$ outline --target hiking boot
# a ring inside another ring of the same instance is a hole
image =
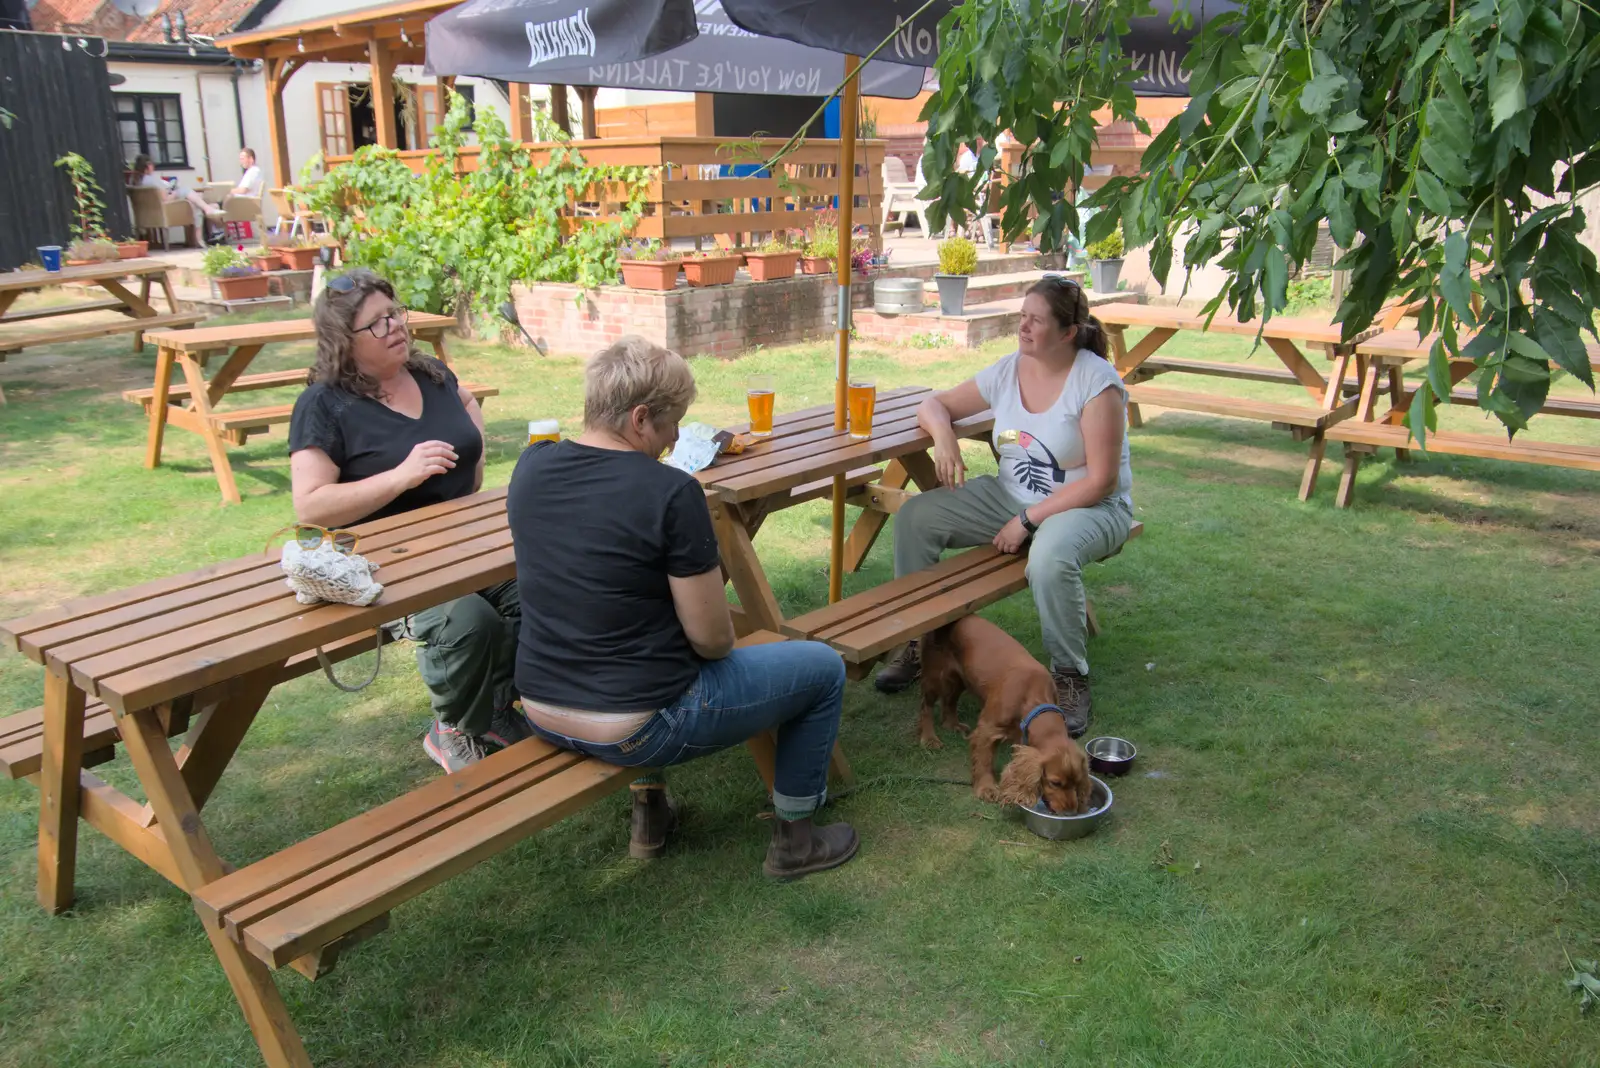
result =
[[[498,749],[506,748],[534,735],[534,731],[521,711],[520,705],[514,703],[510,707],[495,710],[492,714],[490,724],[481,737],[483,741]]]
[[[901,651],[878,672],[875,681],[876,688],[883,693],[899,693],[917,681],[920,676],[919,642],[913,638],[903,647]]]
[[[491,751],[482,739],[457,730],[454,726],[440,722],[436,718],[423,740],[424,748],[428,756],[449,774],[460,772],[482,760]]]
[[[767,876],[782,881],[789,881],[842,865],[856,854],[859,843],[858,835],[848,823],[840,822],[825,826],[815,826],[811,818],[789,821],[775,818],[772,837],[763,868]]]
[[[664,853],[669,838],[677,828],[679,809],[676,799],[671,796],[663,784],[632,784],[632,811],[629,856],[645,861],[657,859]]]
[[[1065,715],[1070,737],[1077,739],[1087,731],[1091,717],[1091,693],[1088,677],[1074,670],[1067,671],[1052,667],[1051,672],[1057,693],[1057,703]]]

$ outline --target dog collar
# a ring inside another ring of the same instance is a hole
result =
[[[1057,705],[1048,703],[1043,703],[1032,709],[1023,720],[1020,728],[1022,745],[1028,744],[1028,729],[1033,720],[1043,712],[1052,711],[1062,716],[1063,722],[1067,721],[1066,713]]]

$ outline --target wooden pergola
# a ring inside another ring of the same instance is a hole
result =
[[[285,187],[292,183],[283,96],[289,78],[308,62],[369,63],[374,100],[390,100],[394,92],[394,72],[399,66],[425,63],[425,25],[433,16],[459,5],[463,0],[400,0],[390,3],[219,38],[216,43],[238,58],[261,60],[266,75],[268,116],[274,160],[275,185]],[[527,84],[513,83],[510,88],[511,135],[521,142],[532,141],[532,114]],[[398,150],[399,134],[392,108],[373,108],[378,145]],[[577,87],[582,105],[583,137],[595,137],[595,88]],[[566,86],[551,86],[551,118],[565,129],[568,125]],[[441,94],[453,85],[454,77],[438,78]]]

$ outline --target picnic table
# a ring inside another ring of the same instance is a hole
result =
[[[514,556],[502,489],[359,525],[362,553],[382,565],[383,596],[374,606],[300,605],[284,584],[276,552],[226,561],[122,591],[89,597],[0,625],[0,639],[46,667],[44,706],[0,721],[0,755],[39,786],[38,897],[45,909],[58,914],[72,904],[78,823],[81,818],[190,896],[268,1065],[311,1064],[269,970],[288,966],[313,979],[327,973],[346,948],[385,929],[390,909],[625,785],[639,773],[529,739],[500,751],[461,773],[431,779],[411,792],[237,870],[223,861],[202,812],[273,686],[316,669],[319,648],[333,661],[374,648],[385,622],[514,577]],[[124,746],[149,803],[138,802],[84,769],[107,758],[116,743]],[[774,740],[763,734],[748,744],[770,791]],[[773,632],[753,632],[740,639],[746,645],[786,640]],[[188,731],[175,754],[167,740]]]
[[[160,328],[182,329],[205,319],[201,314],[180,312],[171,283],[172,265],[154,259],[142,258],[68,267],[54,273],[40,269],[0,273],[0,325],[80,315],[91,312],[114,311],[122,313],[128,318],[90,324],[80,323],[0,336],[0,362],[9,354],[45,344],[76,342],[121,333],[132,333],[134,351],[141,351],[145,332]],[[20,312],[8,311],[25,291],[63,287],[69,284],[93,285],[109,293],[109,298],[47,306]],[[150,304],[152,282],[160,283],[169,310],[164,314]],[[140,284],[137,296],[123,284],[125,279],[136,278]],[[0,389],[0,403],[4,403],[4,392]]]
[[[158,355],[153,388],[124,391],[123,398],[143,405],[150,419],[145,467],[159,467],[165,430],[169,424],[197,434],[204,440],[224,503],[240,503],[241,498],[227,452],[228,444],[243,445],[249,437],[290,420],[294,405],[283,403],[223,411],[216,406],[230,394],[307,384],[304,368],[250,375],[244,372],[267,345],[311,341],[316,337],[312,321],[308,318],[272,322],[240,323],[194,330],[152,332]],[[445,332],[456,325],[454,317],[413,312],[407,324],[412,335],[430,344],[439,358],[448,363],[444,340]],[[462,383],[480,401],[499,392],[495,388]],[[227,358],[208,380],[205,367],[213,357]],[[172,383],[174,368],[181,368],[184,384]]]

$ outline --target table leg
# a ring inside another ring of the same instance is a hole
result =
[[[76,846],[80,808],[79,781],[82,761],[83,727],[86,696],[65,674],[58,674],[53,666],[46,675],[43,715],[43,753],[39,780],[40,796],[37,893],[40,904],[54,915],[71,907],[74,895]]]
[[[168,745],[156,712],[152,709],[118,717],[118,724],[126,750],[164,833],[177,867],[191,891],[221,878],[226,870],[208,837],[196,804]],[[202,918],[203,925],[267,1064],[273,1068],[310,1068],[311,1063],[268,968],[229,936],[224,927],[211,925]]]
[[[1397,365],[1387,368],[1391,408],[1391,412],[1407,412],[1409,405],[1409,401],[1405,392],[1403,371],[1401,367]],[[1411,458],[1410,449],[1398,448],[1395,453],[1398,462],[1408,462]]]
[[[189,353],[179,353],[178,358],[190,391],[192,410],[195,416],[197,429],[205,442],[219,486],[224,503],[238,504],[242,502],[226,451],[226,444],[210,419],[211,411],[209,385],[200,366]]]
[[[167,421],[170,390],[174,359],[174,352],[165,346],[158,346],[158,352],[147,442],[147,452],[144,466],[148,469],[155,469],[160,463],[164,432]]]
[[[1373,406],[1378,389],[1379,365],[1377,361],[1358,356],[1358,372],[1361,384],[1355,420],[1363,422],[1371,422]],[[1362,453],[1346,444],[1344,465],[1335,502],[1336,508],[1348,508],[1352,502],[1355,480],[1361,463]]]
[[[715,503],[712,509],[713,520],[718,537],[722,560],[748,621],[753,628],[779,632],[782,622],[782,613],[754,550],[746,519],[739,505],[728,503]]]
[[[889,512],[868,509],[862,512],[851,529],[845,548],[845,570],[853,573],[859,570],[889,518]],[[904,465],[897,459],[887,465],[877,483],[880,487],[891,489],[902,489],[910,482],[910,476]]]
[[[926,451],[909,453],[900,458],[900,462],[905,468],[911,480],[921,492],[929,492],[939,487],[939,479],[932,457]]]

